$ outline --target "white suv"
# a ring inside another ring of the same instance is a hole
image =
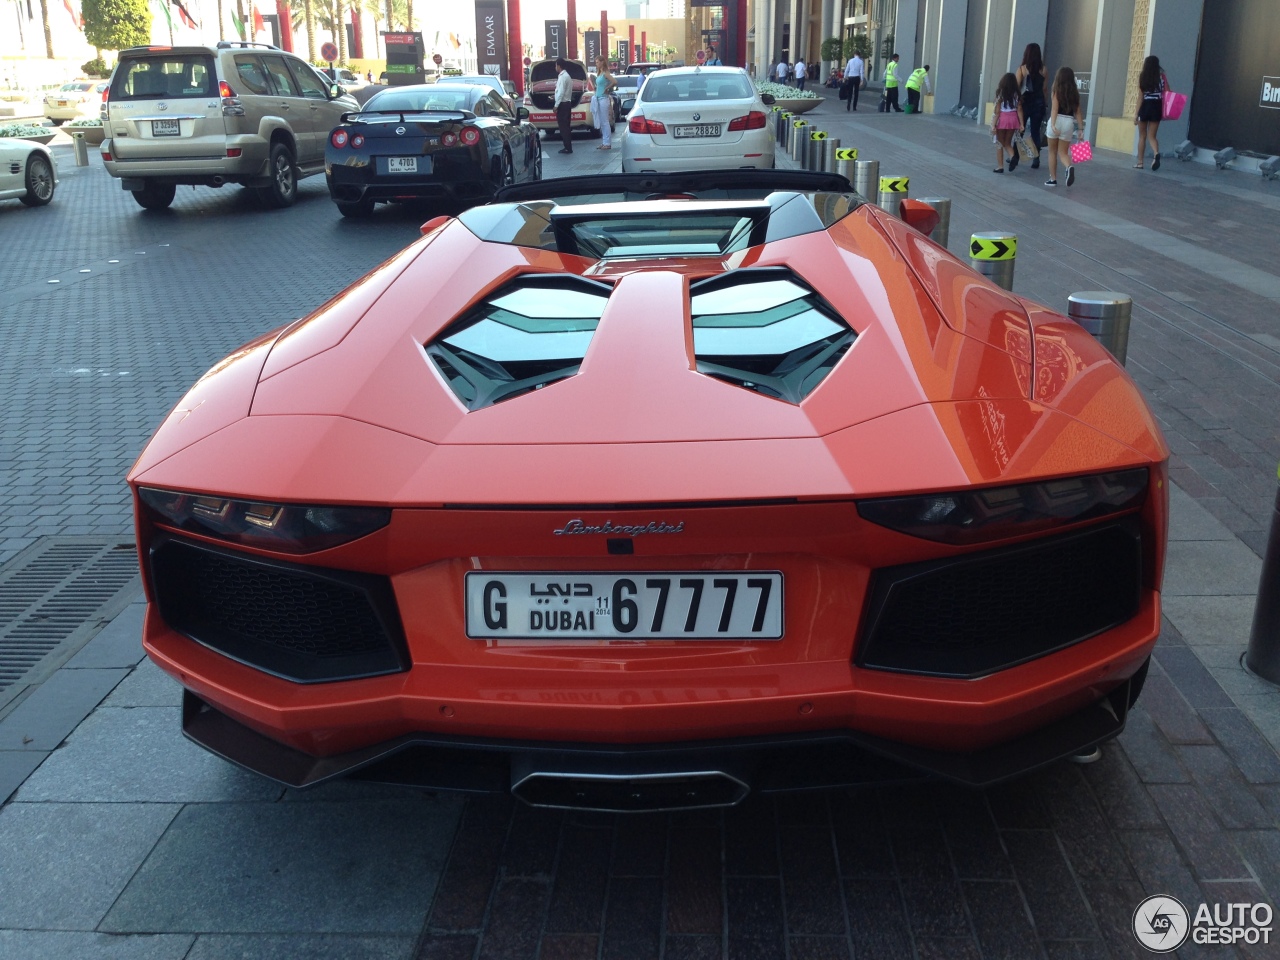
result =
[[[358,111],[358,103],[302,59],[268,44],[220,41],[215,47],[138,47],[121,51],[101,113],[105,134],[101,149],[105,167],[145,209],[163,209],[172,202],[178,184],[218,186],[234,182],[255,189],[269,206],[286,207],[295,202],[297,179],[324,171],[324,150],[329,132],[346,112]]]

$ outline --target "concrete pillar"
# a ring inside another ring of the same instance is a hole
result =
[[[961,86],[968,0],[939,0],[938,49],[930,74],[935,93],[938,111],[946,112],[959,103]]]
[[[1158,56],[1172,88],[1176,91],[1190,94],[1193,87],[1200,24],[1202,20],[1205,6],[1204,0],[1150,0],[1146,50],[1142,57],[1153,54]],[[1190,111],[1185,109],[1180,119],[1162,122],[1158,133],[1163,151],[1168,151],[1187,138]],[[1259,26],[1262,30],[1274,31],[1274,21],[1269,27]],[[1214,69],[1210,63],[1206,69]]]
[[[1013,69],[1008,62],[1014,0],[988,0],[982,72],[979,86],[981,107],[978,118],[979,123],[990,123],[988,112],[992,107],[996,88],[1001,76]]]
[[[1124,102],[1131,50],[1131,32],[1135,6],[1134,0],[1100,0],[1093,60],[1093,92],[1086,102],[1085,136],[1092,141],[1097,141],[1099,117],[1121,117],[1124,113]]]
[[[1034,42],[1040,44],[1043,56],[1048,16],[1048,0],[1013,0],[1012,19],[1011,23],[1008,61],[1010,70],[1016,71],[1022,60],[1022,55],[1027,44]],[[1046,92],[1048,91],[1052,76],[1046,80]]]
[[[822,57],[822,46],[829,38],[840,35],[832,30],[832,24],[835,18],[834,11],[837,5],[836,0],[822,0],[820,28],[820,34],[816,44],[818,56]],[[823,60],[820,65],[820,69],[814,71],[814,85],[824,82],[831,74],[833,67],[832,62]]]
[[[900,56],[899,68],[900,86],[904,84],[911,71],[929,61],[919,59],[921,54],[919,43],[919,4],[918,0],[898,0],[895,31],[895,47]]]

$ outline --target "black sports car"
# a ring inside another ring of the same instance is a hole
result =
[[[360,112],[344,114],[341,123],[330,132],[325,151],[326,177],[331,196],[344,217],[368,217],[376,203],[441,198],[487,200],[499,186],[542,178],[542,156],[537,129],[527,122],[528,113],[522,106],[513,113],[501,95],[487,87],[441,83],[390,88],[372,96]]]

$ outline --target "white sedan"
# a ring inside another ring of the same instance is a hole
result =
[[[52,120],[55,126],[60,125],[65,121],[86,118],[98,119],[101,110],[102,95],[109,85],[109,81],[80,80],[65,83],[58,90],[45,95],[43,110],[45,117]]]
[[[52,152],[45,146],[30,140],[13,137],[0,138],[0,200],[17,198],[26,206],[41,206],[50,202],[57,184],[56,168]]]
[[[630,113],[627,134],[622,143],[622,172],[665,172],[714,169],[767,168],[774,167],[774,136],[764,101],[743,69],[734,67],[687,67],[659,70],[647,78]]]

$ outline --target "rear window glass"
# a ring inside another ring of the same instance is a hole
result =
[[[177,55],[169,54],[123,59],[113,77],[110,96],[112,100],[138,100],[201,98],[218,95],[212,58],[206,55],[196,54]]]
[[[666,102],[752,99],[755,91],[746,77],[739,74],[685,74],[676,76],[658,75],[649,77],[642,90],[641,97],[644,102]]]
[[[82,92],[87,91],[93,88],[93,84],[84,82],[70,82],[65,84],[59,89],[62,91],[69,91]]]
[[[365,111],[400,111],[411,112],[434,111],[455,111],[470,110],[469,104],[473,95],[470,90],[448,90],[437,88],[429,88],[425,90],[402,91],[388,91],[377,94],[368,101],[364,108]]]

